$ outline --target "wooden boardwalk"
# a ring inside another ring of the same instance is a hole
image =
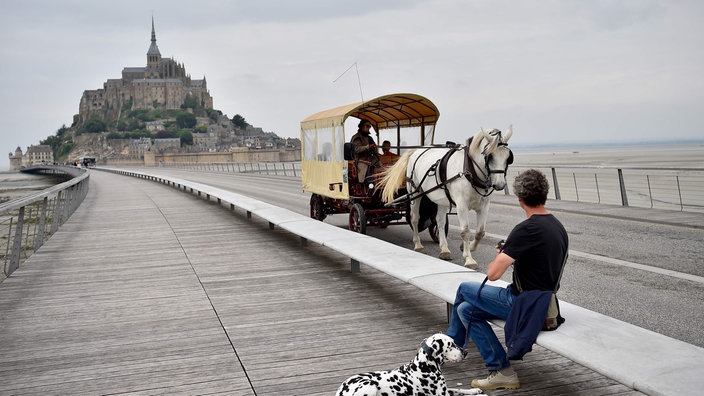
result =
[[[157,183],[101,172],[92,172],[90,194],[74,215],[48,242],[0,286],[0,394],[122,394],[333,395],[338,385],[347,377],[358,372],[389,369],[410,361],[423,338],[446,329],[445,303],[409,285],[365,266],[360,274],[349,273],[349,260],[313,243],[301,248],[298,238],[279,230],[270,231],[266,223]],[[494,391],[489,394],[554,395],[630,395],[641,394],[538,346],[515,366],[523,383],[520,391]],[[477,352],[472,349],[464,363],[445,366],[445,374],[451,387],[468,387],[471,378],[486,375]]]

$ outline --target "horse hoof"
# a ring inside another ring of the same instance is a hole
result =
[[[413,249],[415,250],[414,251],[418,252],[422,252],[424,251],[424,247],[417,247]]]
[[[467,268],[474,270],[478,270],[478,268],[479,268],[477,263],[466,263],[464,266]]]
[[[447,252],[441,252],[439,256],[440,259],[445,260],[451,260],[452,258],[451,253]]]

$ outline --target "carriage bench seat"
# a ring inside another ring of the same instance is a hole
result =
[[[704,386],[704,377],[701,366],[704,361],[704,349],[568,303],[561,300],[561,311],[566,320],[557,330],[540,334],[536,343],[571,360],[644,393],[655,395],[676,394],[689,395],[700,394]],[[207,185],[177,178],[160,176],[141,172],[102,168],[107,171],[153,180],[187,191],[229,203],[231,209],[240,208],[267,221],[272,228],[277,226],[299,236],[302,242],[313,241],[349,257],[352,264],[352,271],[359,271],[361,263],[408,283],[443,300],[451,307],[457,288],[462,281],[483,281],[484,274],[362,234],[355,233],[249,197]],[[500,281],[487,282],[497,286],[507,286],[506,282]],[[494,325],[503,327],[503,321],[493,320]]]

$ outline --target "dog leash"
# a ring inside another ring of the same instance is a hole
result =
[[[476,304],[475,304],[470,315],[468,322],[466,327],[465,342],[462,348],[464,353],[466,354],[466,350],[468,346],[470,338],[470,334],[471,322],[474,316],[474,313],[476,309]],[[488,277],[485,277],[477,292],[476,301],[480,300],[480,295],[481,291],[485,285],[488,280]]]

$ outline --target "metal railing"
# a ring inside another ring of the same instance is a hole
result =
[[[39,166],[24,170],[29,173],[55,174],[60,173],[71,175],[72,179],[31,195],[0,204],[0,261],[2,265],[2,278],[9,276],[18,268],[21,263],[42,246],[45,241],[63,225],[78,207],[87,194],[89,186],[89,174],[86,170],[73,167],[51,166]]]
[[[301,173],[301,162],[250,162],[246,163],[227,162],[223,163],[180,163],[160,164],[155,166],[160,167],[165,167],[179,169],[216,172],[239,173],[250,173],[285,176],[300,177]]]
[[[550,181],[552,199],[649,208],[695,212],[704,212],[704,168],[656,168],[634,167],[554,166],[510,166],[507,176],[510,188],[505,191],[508,195],[513,178],[525,169],[534,168],[543,171]]]
[[[553,166],[549,165],[521,166],[512,165],[509,169],[507,177],[509,188],[504,191],[510,195],[510,185],[514,177],[524,169],[535,168],[544,172],[551,182],[551,198],[562,200],[683,211],[704,212],[704,168],[677,168],[586,166]],[[238,173],[254,173],[266,175],[276,175],[297,177],[301,176],[301,162],[263,162],[261,163],[191,163],[160,165],[166,167],[199,171]]]

